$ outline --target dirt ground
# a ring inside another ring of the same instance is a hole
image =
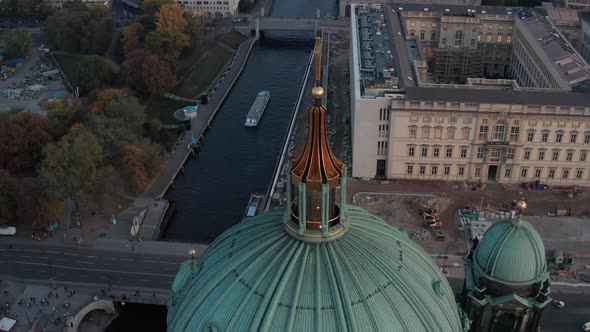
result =
[[[562,193],[551,191],[525,190],[520,187],[491,184],[473,191],[463,183],[436,181],[393,181],[385,182],[350,179],[348,187],[348,201],[365,208],[370,212],[380,217],[393,226],[404,229],[412,234],[418,232],[418,236],[409,236],[431,253],[458,255],[466,253],[467,247],[463,231],[459,231],[459,221],[456,213],[459,208],[466,207],[481,207],[492,210],[505,210],[509,208],[513,200],[524,197],[529,206],[524,215],[542,216],[558,207],[568,207],[572,209],[572,215],[583,217],[590,215],[590,195],[586,192],[581,192],[571,199]],[[442,230],[446,239],[441,242],[433,240],[432,232],[422,225],[422,218],[419,214],[420,206],[431,206],[438,209],[443,223]]]

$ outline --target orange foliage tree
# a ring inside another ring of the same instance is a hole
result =
[[[176,83],[176,70],[175,65],[172,60],[168,61],[164,59],[160,59],[157,55],[148,55],[145,59],[142,66],[143,79],[147,88],[152,95],[158,95],[172,89]]]
[[[131,178],[132,184],[134,188],[137,192],[143,192],[147,190],[152,180],[157,174],[161,166],[163,159],[160,152],[151,145],[142,146],[134,145],[127,145],[125,148],[125,154],[123,158],[123,163],[127,171]]]
[[[63,212],[63,205],[62,201],[51,196],[46,196],[40,200],[39,205],[38,215],[33,222],[33,228],[40,229],[46,226],[52,225],[59,222],[59,220]]]
[[[107,104],[116,97],[124,94],[124,91],[120,89],[107,88],[98,92],[93,102],[90,107],[90,112],[94,114],[102,114]]]
[[[175,2],[170,4],[162,4],[159,10],[156,14],[156,31],[160,34],[161,38],[163,54],[171,54],[176,58],[178,57],[183,49],[189,45],[189,37],[185,32],[188,23],[184,16],[184,12],[181,6]]]

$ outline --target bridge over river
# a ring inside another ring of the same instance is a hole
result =
[[[351,23],[347,21],[343,21],[324,19],[292,18],[273,17],[255,17],[250,20],[249,28],[255,35],[259,35],[259,33],[270,30],[283,31],[316,31],[322,28],[349,28]]]

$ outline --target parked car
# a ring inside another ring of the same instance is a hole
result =
[[[5,236],[14,236],[16,233],[16,228],[12,226],[0,226],[0,236],[4,235]]]
[[[583,323],[582,330],[585,331],[590,331],[590,321],[588,323],[587,321],[584,325]]]
[[[566,304],[562,301],[556,300],[553,301],[555,302],[553,302],[556,307],[560,309],[564,307],[565,305]]]

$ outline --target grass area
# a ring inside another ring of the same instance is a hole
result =
[[[221,42],[235,50],[247,39],[247,37],[240,33],[234,30],[231,30],[217,37],[216,40],[220,41]]]
[[[55,59],[71,84],[75,86],[77,84],[78,76],[78,65],[81,60],[86,55],[79,54],[81,55],[75,54],[67,54],[58,52],[54,52]]]
[[[232,53],[227,49],[218,45],[212,45],[207,51],[205,55],[196,65],[180,84],[178,84],[173,93],[179,96],[187,98],[198,98],[200,93],[209,87],[209,86],[217,76],[231,57]]]
[[[173,116],[175,111],[181,108],[189,105],[189,103],[182,101],[175,100],[163,97],[152,97],[147,100],[146,107],[146,113],[148,119],[154,119],[158,120],[163,124],[171,125],[180,123]]]

